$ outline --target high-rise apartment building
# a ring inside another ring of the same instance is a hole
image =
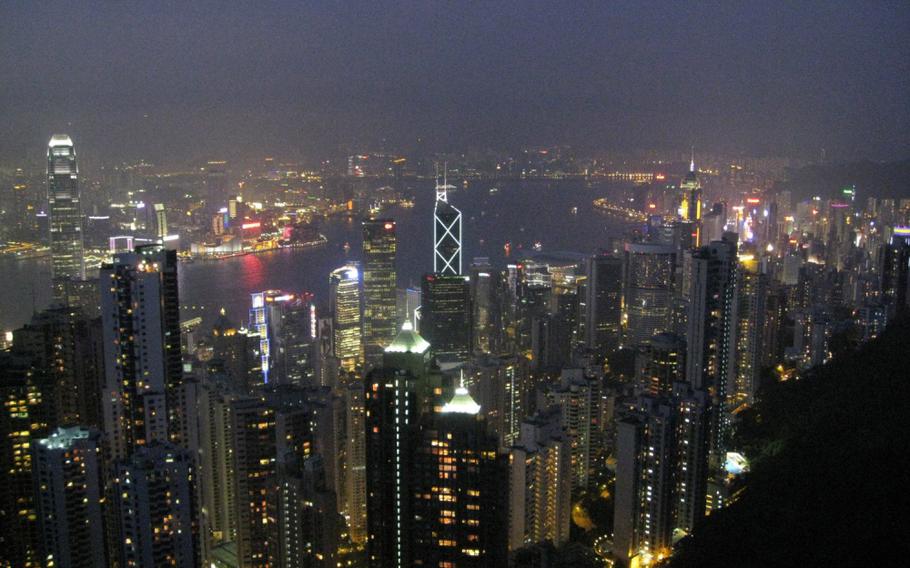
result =
[[[600,449],[601,437],[601,387],[598,379],[585,376],[583,369],[564,369],[558,382],[538,393],[538,409],[554,407],[559,410],[562,425],[570,445],[572,490],[586,490],[592,469],[596,466],[595,457]]]
[[[537,414],[522,421],[520,436],[509,450],[510,466],[509,549],[515,550],[524,546],[547,542],[559,547],[568,540],[571,522],[571,447],[562,425],[561,415],[555,408]]]
[[[132,252],[115,254],[113,263],[104,265],[101,270],[104,369],[105,373],[103,404],[104,429],[110,460],[126,459],[135,448],[157,441],[172,441],[180,443],[181,434],[186,430],[183,423],[185,413],[181,411],[179,390],[183,380],[183,372],[180,335],[176,252],[166,250],[160,245],[139,246]]]
[[[104,497],[100,433],[81,427],[59,428],[46,438],[36,440],[33,446],[34,475],[36,486],[36,511],[39,525],[41,558],[50,566],[62,568],[92,568],[108,565],[106,544],[105,519],[102,509]]]
[[[742,406],[753,404],[759,385],[760,373],[764,358],[764,350],[765,318],[767,313],[766,302],[768,295],[767,276],[760,272],[759,261],[753,254],[741,254],[738,258],[738,271],[737,310],[735,358],[735,377],[732,390],[728,394],[728,406],[731,412]]]
[[[13,332],[13,346],[16,351],[29,356],[34,366],[42,370],[55,384],[45,395],[50,414],[48,418],[51,427],[81,425],[100,429],[102,423],[101,396],[104,372],[100,322],[85,317],[81,310],[63,306],[54,306],[33,315],[30,322]]]
[[[3,474],[0,490],[0,566],[36,568],[42,565],[39,556],[37,519],[34,500],[33,461],[31,447],[35,440],[48,434],[48,419],[44,397],[51,389],[50,378],[38,369],[34,368],[27,357],[0,351],[0,470]]]
[[[637,560],[649,562],[666,557],[677,539],[696,530],[704,515],[707,486],[707,445],[709,402],[705,391],[693,391],[686,383],[675,383],[672,392],[665,396],[642,395],[617,423],[617,473],[615,489],[614,528],[614,556],[624,565],[635,565]]]
[[[118,462],[115,466],[114,484],[111,492],[116,518],[118,565],[145,568],[168,566],[179,568],[193,568],[201,564],[195,495],[195,469],[192,453],[166,442],[151,441],[147,446],[137,448],[128,459]]]
[[[85,279],[83,240],[83,217],[76,156],[73,142],[67,134],[53,135],[48,146],[47,164],[48,202],[48,219],[50,231],[51,263],[51,272],[54,283],[54,298],[64,302],[62,281],[72,279]]]
[[[362,267],[363,303],[363,332],[364,354],[367,363],[373,365],[381,362],[383,350],[394,338],[397,331],[396,304],[397,275],[395,263],[397,246],[396,225],[393,219],[369,219],[363,221],[363,250]]]
[[[736,364],[735,366],[738,295],[737,236],[733,233],[726,233],[723,240],[713,242],[697,250],[693,255],[692,261],[691,298],[689,307],[686,366],[686,378],[695,389],[709,391],[717,407],[713,409],[710,443],[713,468],[718,468],[723,462],[730,432],[731,418],[728,397],[735,389]]]

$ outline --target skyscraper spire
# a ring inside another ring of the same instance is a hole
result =
[[[695,172],[694,151],[694,145],[692,145],[691,150],[691,151],[690,172],[694,173]]]
[[[442,186],[439,184],[438,167],[438,162],[436,165],[436,183],[435,187],[436,191],[436,198],[437,202],[440,201],[447,202],[447,161],[444,164],[444,177]]]

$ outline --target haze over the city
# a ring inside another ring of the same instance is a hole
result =
[[[910,119],[910,6],[905,2],[715,2],[707,3],[635,2],[429,3],[412,1],[345,4],[282,1],[225,5],[219,2],[84,2],[77,5],[7,1],[0,6],[0,159],[32,158],[50,133],[64,131],[73,135],[93,162],[144,159],[163,162],[272,153],[314,159],[348,147],[443,150],[561,144],[597,150],[697,147],[709,152],[814,158],[824,149],[830,159],[900,160],[908,155]]]

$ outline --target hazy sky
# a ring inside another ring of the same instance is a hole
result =
[[[0,3],[0,159],[41,155],[51,132],[66,131],[97,160],[145,157],[156,161],[273,153],[280,156],[319,155],[344,145],[409,146],[421,135],[432,149],[561,143],[607,149],[696,146],[710,150],[813,156],[824,146],[831,157],[907,158],[910,151],[910,2],[609,2],[274,2],[5,2]]]

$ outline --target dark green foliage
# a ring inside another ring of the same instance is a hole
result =
[[[895,322],[880,338],[855,351],[843,353],[828,364],[810,371],[802,379],[767,385],[754,409],[748,412],[738,430],[739,443],[754,461],[741,498],[728,508],[711,516],[698,536],[683,541],[669,563],[672,568],[726,566],[741,567],[903,565],[910,553],[907,458],[910,446],[910,320]]]

